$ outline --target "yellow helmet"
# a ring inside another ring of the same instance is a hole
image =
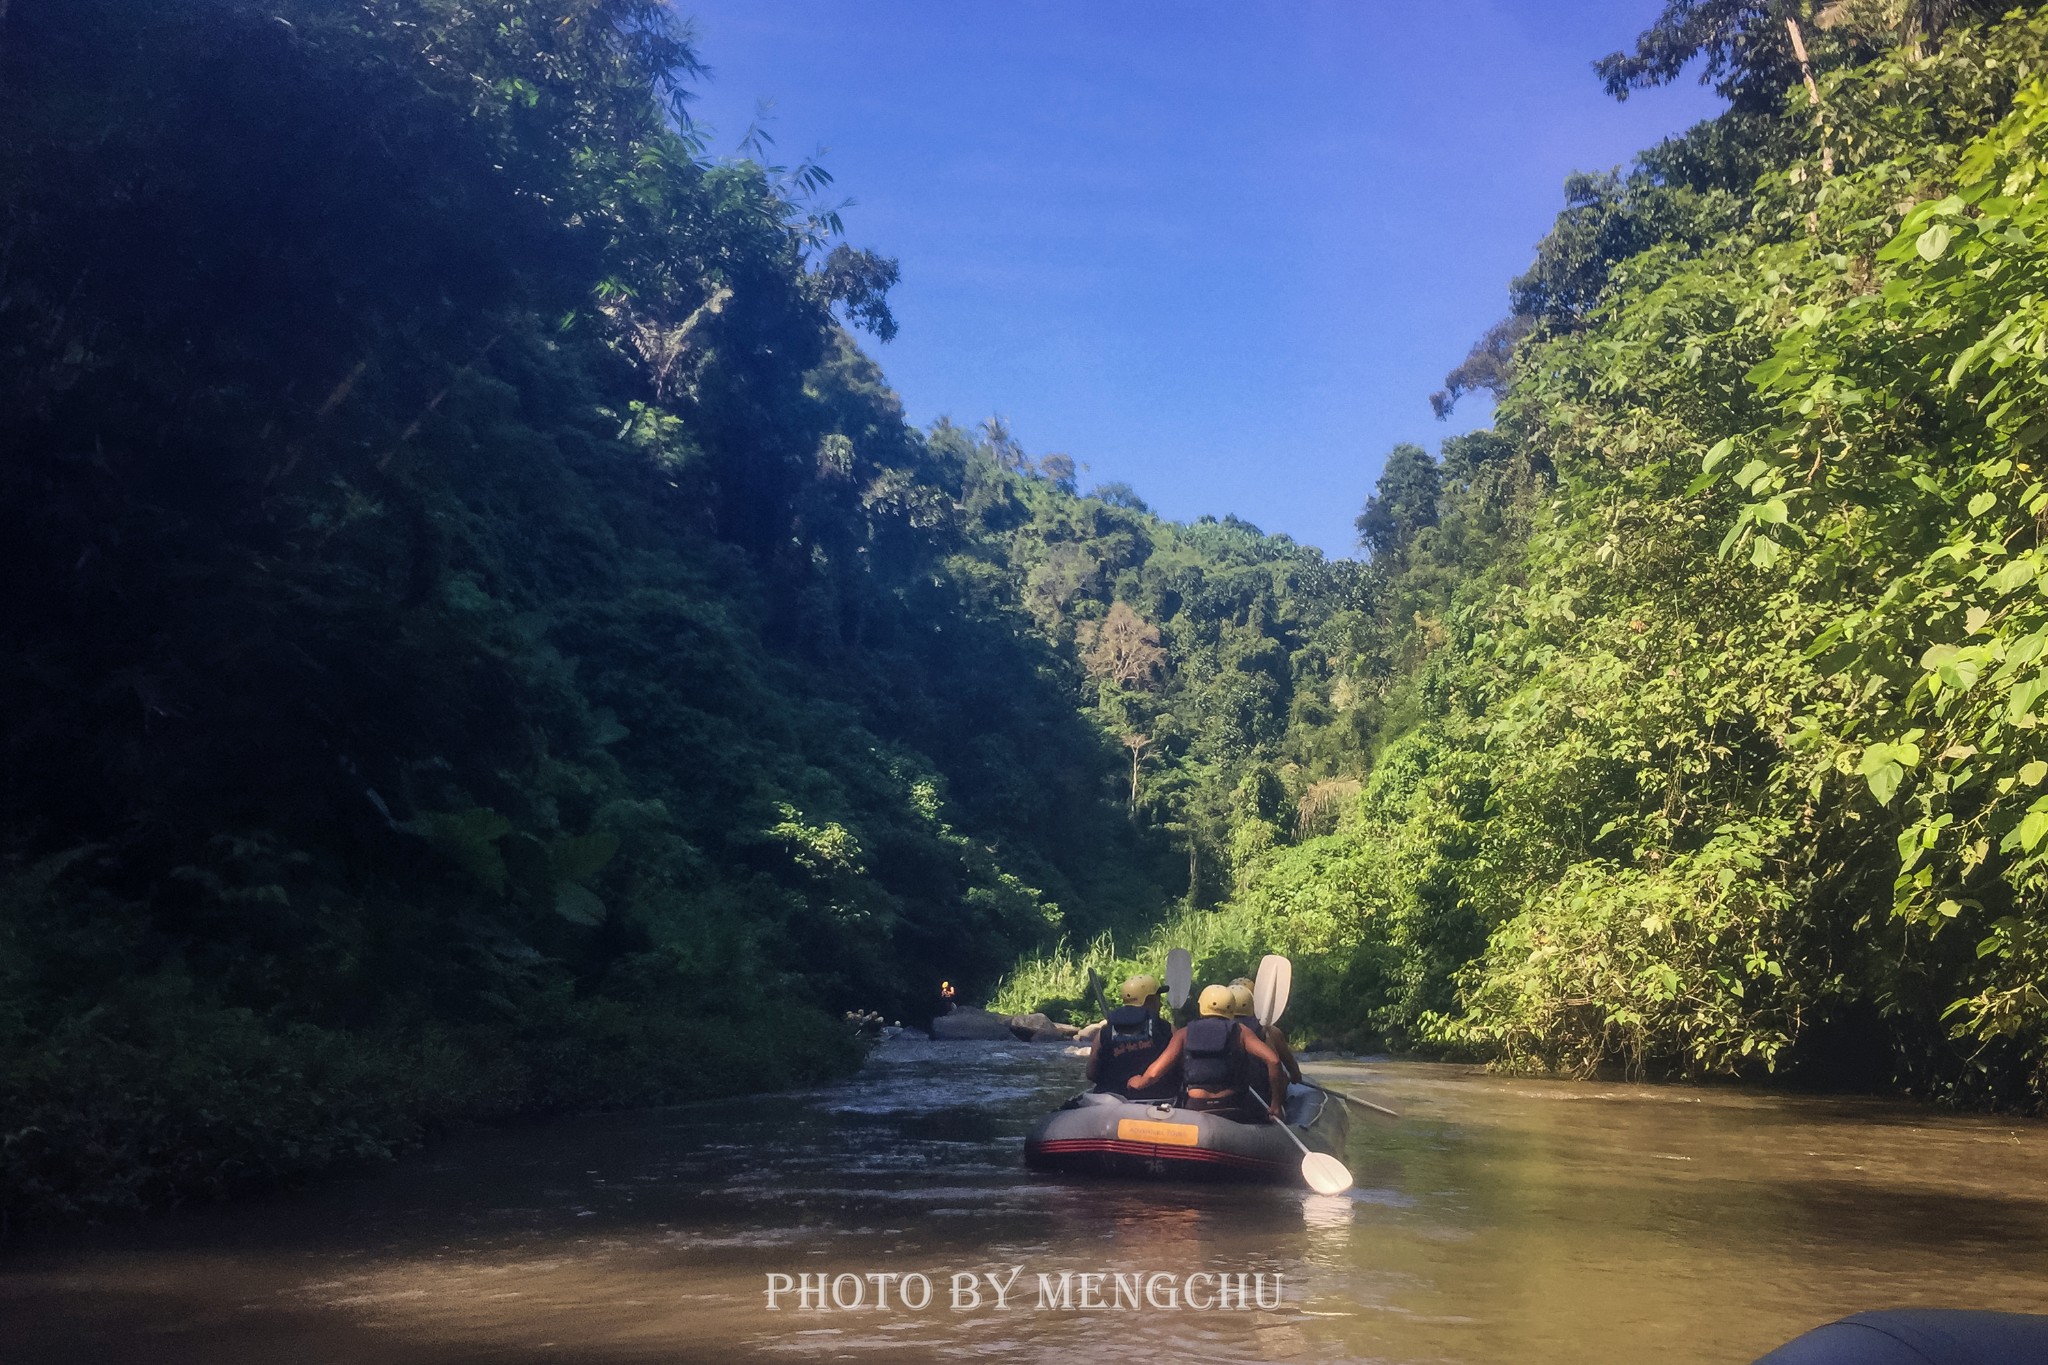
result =
[[[1220,985],[1211,985],[1204,988],[1199,996],[1198,1005],[1200,1014],[1205,1017],[1231,1018],[1234,1010],[1234,998],[1230,987]]]
[[[1254,1012],[1254,995],[1250,988],[1241,984],[1234,984],[1229,988],[1233,1004],[1233,1013],[1238,1016],[1251,1016]]]
[[[1122,983],[1120,990],[1123,1002],[1128,1005],[1142,1005],[1146,1000],[1158,995],[1160,991],[1160,985],[1157,979],[1148,974],[1139,974],[1131,977]]]
[[[1233,988],[1240,987],[1250,990],[1255,987],[1255,982],[1253,978],[1242,976],[1235,978],[1229,983]]]

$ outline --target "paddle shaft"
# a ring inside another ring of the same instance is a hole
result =
[[[1279,1126],[1301,1151],[1305,1156],[1312,1155],[1312,1151],[1299,1136],[1285,1119],[1280,1117],[1271,1117],[1269,1108],[1269,1116],[1272,1122]],[[1268,1101],[1253,1087],[1247,1087],[1251,1095],[1262,1105],[1266,1105]]]
[[[1391,1109],[1357,1097],[1345,1091],[1336,1089],[1317,1082],[1308,1082],[1318,1089],[1343,1099],[1352,1104],[1398,1120],[1402,1115]]]
[[[1095,1002],[1106,1020],[1111,1010],[1107,1000],[1105,988],[1097,973],[1091,968],[1088,975],[1088,984],[1095,998]]]

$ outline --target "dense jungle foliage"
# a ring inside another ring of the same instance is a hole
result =
[[[654,1103],[817,1078],[858,1060],[839,1011],[923,1015],[941,975],[1014,1005],[1081,1009],[1080,975],[1187,942],[1219,977],[1274,949],[1299,960],[1298,1025],[1323,1036],[1563,1069],[1802,1075],[2034,1107],[2048,1082],[2044,641],[2040,558],[2048,21],[1951,4],[1796,6],[1684,0],[1600,75],[1620,95],[1705,58],[1731,109],[1617,174],[1579,176],[1511,305],[1435,401],[1494,394],[1491,429],[1393,453],[1358,525],[1366,561],[1335,560],[1231,518],[1166,523],[1121,484],[1081,491],[1071,456],[1027,454],[1000,420],[912,430],[856,333],[887,341],[896,263],[844,243],[823,167],[715,157],[686,114],[697,54],[660,0],[12,0],[0,13],[0,834],[0,1220],[93,1214],[233,1191],[396,1150],[445,1122],[561,1107]]]
[[[1023,951],[1152,919],[1176,878],[1216,887],[1237,766],[1277,735],[1344,568],[1237,522],[1165,525],[1121,488],[1081,497],[1069,458],[1030,459],[999,423],[915,432],[847,327],[888,338],[894,262],[838,244],[822,168],[710,158],[680,105],[697,64],[686,33],[656,0],[533,0],[479,7],[438,0],[16,0],[0,32],[0,558],[4,557],[4,885],[0,885],[0,1219],[159,1205],[388,1152],[447,1120],[540,1108],[667,1101],[823,1076],[858,1060],[838,1012],[929,1013],[941,975],[984,989]]]
[[[1600,63],[1615,93],[1671,76],[1704,52],[1730,111],[1643,155],[1627,173],[1575,177],[1557,225],[1511,293],[1514,311],[1450,377],[1438,410],[1483,387],[1499,398],[1490,431],[1394,453],[1358,528],[1372,558],[1321,681],[1298,685],[1288,746],[1305,751],[1319,713],[1370,760],[1331,831],[1308,771],[1280,770],[1270,846],[1238,859],[1222,912],[1181,917],[1120,956],[1111,940],[1028,960],[1005,986],[1006,998],[1073,996],[1081,967],[1154,963],[1168,943],[1191,943],[1214,978],[1246,969],[1261,951],[1292,953],[1301,971],[1299,1028],[1367,1044],[1432,1048],[1574,1073],[1793,1075],[1817,1084],[1897,1085],[1957,1102],[2040,1108],[2048,1090],[2048,741],[2042,740],[2048,625],[2041,541],[2048,500],[2048,21],[2025,9],[1993,22],[1967,6],[1673,4],[1637,52]]]

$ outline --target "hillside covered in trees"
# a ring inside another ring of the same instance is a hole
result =
[[[2048,934],[2041,526],[2048,19],[1941,6],[1672,3],[1663,22],[1598,70],[1617,95],[1705,61],[1731,109],[1618,174],[1579,176],[1504,320],[1449,377],[1438,408],[1493,394],[1490,429],[1392,453],[1358,525],[1366,560],[1336,560],[1232,518],[1168,523],[1123,485],[1081,489],[1071,456],[1027,453],[1001,422],[910,428],[881,371],[896,263],[844,243],[822,168],[713,157],[686,118],[697,53],[659,0],[63,0],[12,0],[0,20],[0,736],[0,1218],[157,1207],[390,1153],[445,1122],[560,1107],[647,1104],[809,1080],[857,1061],[839,1012],[927,1013],[941,975],[1023,1006],[1079,1007],[1081,969],[1186,941],[1221,975],[1277,949],[1301,964],[1300,1022],[1325,1037],[1579,1071],[1808,1076],[2032,1108],[2048,1085]]]
[[[1368,1045],[1427,1048],[1562,1071],[1794,1077],[2037,1110],[2048,1094],[2048,762],[2042,550],[2048,382],[2048,20],[2024,9],[1998,20],[1968,6],[1673,4],[1637,49],[1598,64],[1616,95],[1702,62],[1730,100],[1728,113],[1646,153],[1625,173],[1579,176],[1511,307],[1434,399],[1442,412],[1476,389],[1498,398],[1491,428],[1428,451],[1397,448],[1358,527],[1371,556],[1325,691],[1298,691],[1296,749],[1309,750],[1317,710],[1353,715],[1371,767],[1333,832],[1279,820],[1270,849],[1238,862],[1227,909],[1167,925],[1138,956],[1190,941],[1227,972],[1272,949],[1308,965],[1307,1028]],[[1024,996],[1071,989],[1077,958],[1029,962],[1009,987]]]
[[[698,67],[685,27],[657,0],[528,0],[481,8],[438,1],[20,0],[0,31],[0,561],[5,563],[0,919],[0,1217],[152,1206],[390,1152],[443,1121],[541,1108],[659,1102],[807,1080],[856,1062],[840,1011],[930,1014],[941,975],[983,990],[1022,952],[1150,923],[1192,875],[1207,898],[1224,890],[1239,769],[1278,742],[1304,669],[1321,676],[1351,567],[1233,521],[1167,525],[1125,488],[1078,492],[1071,458],[1027,456],[999,422],[915,431],[849,328],[888,339],[894,262],[837,242],[822,169],[710,157],[681,105]],[[1357,739],[1329,768],[1363,766]]]

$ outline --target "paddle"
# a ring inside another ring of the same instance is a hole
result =
[[[1184,948],[1172,948],[1167,954],[1165,970],[1168,1002],[1171,1008],[1177,1011],[1185,1005],[1192,988],[1192,961],[1190,952]]]
[[[1088,989],[1094,1001],[1106,1019],[1110,1011],[1103,984],[1096,970],[1091,967],[1088,971]]]
[[[1271,1118],[1303,1153],[1301,1173],[1305,1182],[1317,1193],[1329,1195],[1339,1194],[1353,1185],[1353,1177],[1343,1163],[1333,1156],[1311,1150],[1284,1120]],[[1263,1105],[1267,1102],[1255,1088],[1249,1088],[1251,1095]]]
[[[1260,962],[1254,988],[1254,1013],[1262,1025],[1269,1026],[1275,1023],[1285,1011],[1291,992],[1292,965],[1290,959],[1279,955],[1266,955]]]
[[[1311,1082],[1315,1088],[1345,1100],[1351,1104],[1397,1120],[1402,1117],[1397,1111],[1357,1097],[1347,1092],[1330,1087],[1319,1082]]]
[[[1272,1025],[1284,1013],[1291,993],[1291,961],[1283,956],[1269,955],[1261,960],[1254,992],[1254,1009],[1263,1025]],[[1337,1096],[1354,1105],[1397,1119],[1402,1116],[1396,1111],[1318,1083],[1311,1083],[1318,1089]]]

